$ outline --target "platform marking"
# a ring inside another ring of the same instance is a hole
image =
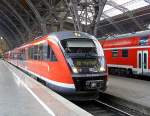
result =
[[[13,73],[12,68],[11,70],[9,66],[8,68],[17,79],[19,82],[20,80],[20,82],[31,94],[43,107],[50,115],[55,116],[54,112],[39,98],[26,84],[19,78],[21,77],[17,77],[19,76],[14,72]],[[6,66],[5,63],[4,65]]]

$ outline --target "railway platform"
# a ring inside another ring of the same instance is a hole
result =
[[[37,82],[33,79],[13,66],[6,62],[2,60],[0,60],[0,116],[78,116],[82,115],[80,116],[87,115],[85,116],[90,116],[92,115],[88,113],[64,98]]]
[[[120,104],[122,104],[126,105],[131,108],[139,111],[145,114],[150,114],[150,81],[138,80],[139,79],[128,78],[116,76],[111,75],[108,77],[109,81],[108,87],[106,91],[107,94],[113,96],[113,100],[117,101],[115,102],[120,102]]]

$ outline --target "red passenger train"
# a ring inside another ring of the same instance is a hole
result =
[[[36,79],[42,82],[47,86],[53,90],[64,95],[72,96],[72,98],[87,98],[92,99],[98,97],[98,91],[105,91],[106,87],[107,79],[107,73],[104,55],[102,48],[100,44],[96,38],[86,33],[80,32],[67,31],[65,32],[55,32],[39,38],[30,43],[22,45],[22,46],[14,49],[6,53],[5,54],[5,59],[12,64],[18,67],[32,75],[34,75]]]
[[[113,74],[120,73],[130,75],[134,74],[137,75],[141,75],[150,76],[150,30],[145,30],[147,31],[143,31],[134,33],[120,35],[106,38],[99,38],[99,41],[103,47],[107,62],[109,72]]]

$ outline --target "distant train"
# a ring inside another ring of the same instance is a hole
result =
[[[83,98],[94,99],[98,97],[99,91],[103,92],[106,88],[107,78],[107,71],[105,62],[104,55],[102,48],[100,44],[96,38],[86,33],[80,32],[67,31],[65,32],[55,32],[39,38],[30,43],[22,45],[22,46],[14,49],[5,53],[5,59],[12,64],[18,67],[32,75],[39,81],[53,90],[61,94],[68,96],[72,98]]]
[[[108,69],[109,73],[113,74],[117,74],[119,73],[125,75],[141,75],[150,76],[150,30],[145,30],[147,31],[143,31],[134,33],[125,34],[116,36],[114,36],[106,38],[99,38],[99,41],[103,47],[107,62]]]

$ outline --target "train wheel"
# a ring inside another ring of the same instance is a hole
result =
[[[114,69],[111,67],[108,68],[108,73],[110,74],[114,74]]]
[[[37,81],[44,85],[45,87],[46,83],[44,80],[43,80],[39,78],[37,78]]]
[[[128,69],[127,72],[127,76],[132,77],[133,75],[132,69]]]

